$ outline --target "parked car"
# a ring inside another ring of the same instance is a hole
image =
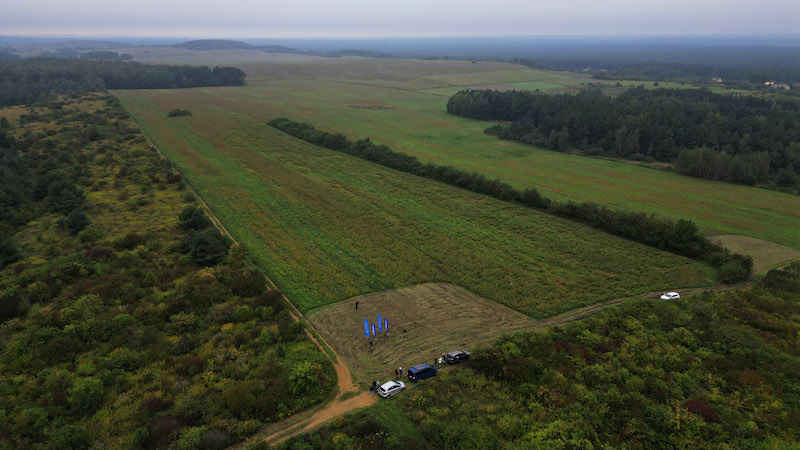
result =
[[[385,383],[378,388],[378,394],[382,397],[387,398],[395,395],[400,392],[404,391],[406,387],[404,383],[399,381],[390,381]]]
[[[659,298],[662,300],[672,300],[679,299],[680,297],[679,293],[675,292],[669,292],[664,294]]]
[[[421,363],[408,369],[408,377],[411,381],[416,382],[423,379],[429,378],[436,375],[438,369],[425,363]]]
[[[450,364],[458,364],[469,359],[471,353],[466,351],[460,350],[454,350],[448,353],[447,353],[445,357],[446,361]]]

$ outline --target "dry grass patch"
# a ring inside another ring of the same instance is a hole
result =
[[[772,242],[756,238],[745,236],[732,234],[712,236],[713,241],[729,249],[734,252],[752,256],[754,260],[753,273],[758,274],[764,273],[768,270],[795,260],[800,260],[800,251],[789,247]]]
[[[419,285],[362,296],[312,311],[307,316],[322,336],[346,362],[360,384],[364,385],[373,379],[384,381],[394,378],[394,369],[401,366],[405,369],[421,362],[432,364],[435,356],[454,349],[471,350],[479,346],[492,344],[501,334],[535,327],[539,322],[509,308],[488,300],[456,285],[445,283],[425,283]],[[363,317],[375,323],[377,312],[388,319],[391,331],[379,335],[371,349],[363,329]],[[355,301],[359,301],[359,310],[355,310]]]

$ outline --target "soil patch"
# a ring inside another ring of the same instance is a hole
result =
[[[388,110],[395,109],[395,107],[386,105],[350,105],[350,108],[358,109],[379,110]]]

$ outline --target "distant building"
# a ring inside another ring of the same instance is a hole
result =
[[[791,89],[790,85],[789,85],[785,83],[780,83],[772,81],[768,81],[764,83],[764,85],[774,89],[783,89],[787,90]]]
[[[723,79],[720,77],[712,77],[712,82],[721,83],[723,82]]]

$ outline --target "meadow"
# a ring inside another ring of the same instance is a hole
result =
[[[136,59],[148,62],[178,61],[183,63],[236,64],[248,73],[248,86],[241,87],[120,93],[122,97],[141,96],[162,108],[197,108],[214,105],[237,114],[265,121],[281,116],[309,122],[323,131],[341,132],[352,138],[369,137],[396,150],[417,156],[423,161],[451,165],[497,177],[519,188],[534,187],[553,200],[592,201],[622,209],[654,213],[673,218],[690,218],[708,234],[740,234],[800,249],[800,197],[761,189],[691,178],[621,162],[553,152],[495,138],[482,134],[488,123],[448,115],[444,109],[449,96],[465,86],[505,84],[530,89],[573,90],[593,80],[582,74],[536,70],[506,63],[455,61],[382,60],[362,58],[323,58],[294,55],[275,55],[248,51],[230,52],[208,52],[172,51],[163,54],[154,51],[133,55]],[[622,81],[622,85],[636,85],[642,82]],[[678,87],[673,83],[659,83],[665,87]],[[613,85],[616,81],[604,80],[603,85]]]
[[[245,243],[249,252],[299,308],[305,311],[360,295],[431,281],[449,282],[534,317],[546,317],[595,302],[681,286],[711,285],[712,269],[706,265],[596,231],[577,223],[389,169],[297,140],[267,126],[258,114],[248,115],[236,110],[236,103],[216,102],[186,104],[170,93],[121,91],[116,93],[144,131],[180,170],[238,241]],[[179,104],[193,111],[190,117],[167,118],[167,112]],[[155,93],[164,102],[154,103],[147,98]]]

